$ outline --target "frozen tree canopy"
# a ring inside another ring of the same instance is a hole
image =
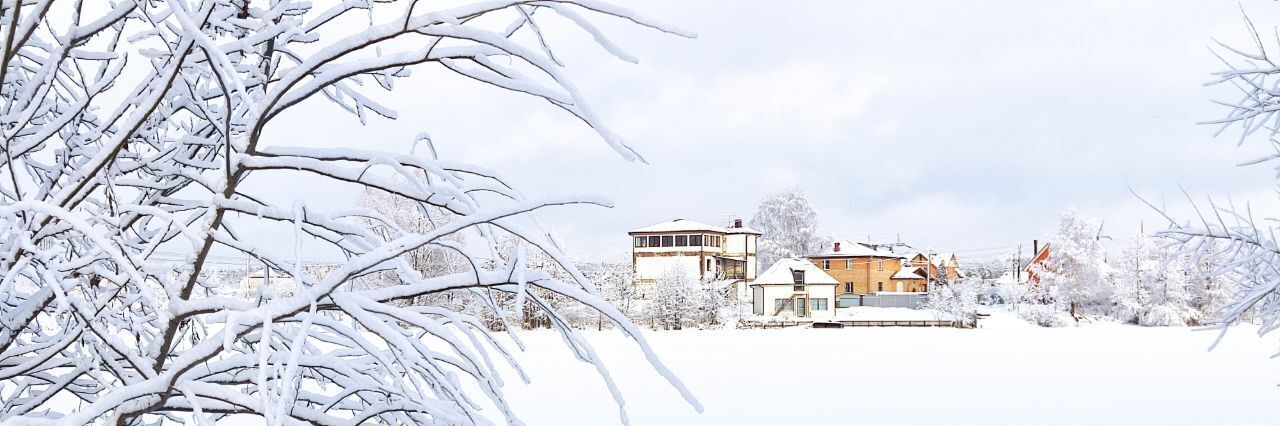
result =
[[[749,225],[762,233],[758,245],[757,251],[761,269],[767,268],[779,259],[798,256],[804,256],[818,252],[826,244],[826,240],[817,235],[817,216],[803,192],[797,189],[792,189],[768,195],[760,204]]]
[[[675,35],[693,35],[600,1],[485,1],[448,8],[420,1],[317,1],[144,0],[113,2],[5,0],[0,18],[3,154],[0,163],[0,414],[5,424],[84,423],[148,424],[164,419],[202,423],[239,413],[259,416],[270,424],[462,424],[519,423],[503,396],[500,363],[518,367],[511,352],[474,317],[437,306],[399,303],[439,292],[463,289],[488,302],[503,294],[550,317],[576,357],[595,366],[622,411],[622,396],[596,353],[533,288],[571,298],[605,317],[634,340],[654,368],[696,408],[699,404],[651,350],[637,329],[601,296],[526,214],[548,206],[604,202],[579,198],[527,200],[495,171],[439,158],[426,133],[405,153],[282,146],[272,141],[274,119],[299,104],[321,102],[351,114],[352,125],[398,114],[370,94],[391,89],[416,68],[435,67],[519,95],[538,98],[582,121],[627,161],[640,157],[606,125],[567,78],[539,24],[551,18],[578,27],[607,52],[627,62],[636,60],[596,29],[591,18],[618,18]],[[366,207],[327,212],[299,202],[253,198],[251,177],[264,172],[303,175],[322,184],[355,185],[397,196],[435,223],[415,227]],[[214,249],[246,255],[292,276],[298,287],[288,296],[263,287],[252,299],[230,296],[204,273]],[[251,221],[291,227],[297,240],[313,240],[345,255],[347,262],[314,278],[304,272],[301,252],[277,253],[233,226]],[[421,273],[409,253],[451,254],[465,268]],[[545,253],[568,273],[566,280],[526,266],[525,248]],[[492,253],[499,231],[521,240],[503,261]],[[491,302],[487,309],[500,319],[519,319],[521,309]],[[394,277],[378,286],[351,286],[352,281]],[[468,99],[428,99],[465,110]],[[181,261],[158,261],[160,252],[177,253]]]

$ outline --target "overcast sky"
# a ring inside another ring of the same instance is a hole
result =
[[[818,214],[821,234],[858,241],[902,239],[914,245],[976,258],[999,255],[1054,233],[1060,212],[1071,207],[1106,222],[1106,232],[1118,238],[1136,232],[1141,220],[1149,231],[1160,226],[1159,218],[1129,191],[1185,208],[1178,184],[1199,198],[1211,195],[1275,207],[1273,166],[1235,167],[1269,148],[1258,139],[1237,148],[1235,133],[1214,138],[1214,127],[1195,124],[1224,115],[1210,100],[1235,98],[1229,87],[1203,87],[1221,67],[1209,50],[1212,37],[1238,44],[1248,40],[1239,6],[1230,2],[1178,1],[1076,2],[975,1],[809,2],[780,7],[764,1],[648,1],[623,2],[649,16],[699,33],[697,39],[684,39],[613,20],[595,20],[615,41],[640,59],[639,65],[619,61],[591,43],[589,35],[547,17],[548,36],[576,82],[607,122],[647,158],[648,164],[626,163],[583,124],[552,106],[427,69],[400,85],[388,103],[400,111],[400,120],[374,120],[366,127],[322,102],[289,116],[267,136],[279,145],[356,145],[404,152],[416,133],[428,130],[442,155],[500,170],[530,197],[589,194],[611,198],[615,208],[574,207],[543,211],[540,217],[561,235],[572,255],[585,260],[624,259],[629,251],[627,230],[676,217],[726,224],[733,217],[750,218],[758,202],[769,193],[788,188],[804,190]],[[354,202],[355,192],[288,181],[272,181],[264,189],[330,206]],[[1262,28],[1280,24],[1280,8],[1269,2],[1243,5]]]

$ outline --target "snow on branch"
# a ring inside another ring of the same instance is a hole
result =
[[[610,304],[530,215],[540,209],[564,205],[609,205],[595,198],[526,199],[498,172],[437,157],[433,140],[428,155],[336,148],[281,147],[264,135],[281,113],[305,102],[325,99],[362,122],[399,116],[392,106],[379,103],[371,90],[390,91],[416,67],[435,67],[520,95],[543,99],[583,121],[627,161],[641,158],[610,129],[568,77],[543,29],[551,18],[584,30],[609,53],[627,62],[637,62],[591,23],[592,17],[615,17],[668,33],[693,36],[619,7],[591,0],[554,1],[488,0],[437,11],[425,2],[345,0],[316,4],[301,1],[143,0],[113,4],[29,0],[4,2],[0,17],[0,136],[0,424],[210,422],[232,415],[256,415],[269,424],[519,424],[518,414],[503,397],[502,362],[528,381],[511,350],[494,334],[531,311],[559,331],[575,356],[597,369],[626,419],[623,394],[590,344],[567,320],[565,299],[631,337],[655,370],[700,411],[700,404],[656,355],[624,313]],[[289,173],[326,185],[354,185],[398,204],[395,210],[361,207],[327,211],[298,202],[254,197],[254,174]],[[237,253],[281,277],[274,284],[265,276],[246,294],[212,267],[220,253]],[[273,252],[261,238],[232,228],[253,222],[290,227],[295,239],[293,253]],[[326,246],[348,260],[319,269],[300,254],[303,238]],[[501,257],[500,243],[538,254],[535,266],[524,255]],[[475,303],[465,309],[438,301],[466,291]]]

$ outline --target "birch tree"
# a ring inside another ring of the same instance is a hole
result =
[[[259,416],[268,424],[455,424],[520,423],[503,395],[502,363],[522,371],[510,349],[473,317],[436,306],[403,305],[398,302],[456,289],[470,289],[490,300],[502,293],[540,308],[577,358],[596,367],[626,420],[621,393],[595,350],[534,289],[562,294],[605,316],[634,341],[656,372],[700,410],[697,400],[660,361],[637,328],[607,302],[528,215],[554,205],[608,205],[602,199],[578,197],[527,199],[496,171],[439,157],[435,143],[483,144],[483,140],[433,141],[424,133],[408,153],[366,150],[352,143],[331,150],[284,145],[278,118],[301,105],[324,103],[364,126],[399,117],[394,108],[374,100],[419,69],[433,68],[521,96],[531,96],[584,123],[624,160],[641,161],[641,157],[607,125],[567,76],[560,58],[540,28],[552,19],[582,29],[605,51],[627,62],[637,61],[598,30],[591,20],[605,16],[685,37],[693,35],[613,5],[592,0],[543,1],[493,0],[448,7],[420,1],[305,1],[149,0],[110,2],[6,0],[0,15],[0,148],[0,416],[6,424],[152,424],[162,420],[212,422],[232,413]],[[450,217],[428,230],[408,229],[370,208],[322,209],[297,202],[255,197],[256,176],[301,175],[318,185],[353,185],[401,196],[424,210],[441,209]],[[434,277],[421,274],[405,256],[424,247],[458,254],[477,266],[499,231],[517,236],[564,267],[570,280],[525,267],[522,257]],[[288,296],[261,292],[253,301],[231,296],[204,277],[214,250],[245,256],[292,275],[299,287]],[[343,255],[347,261],[315,278],[304,273],[301,250],[271,250],[258,236],[238,230],[248,223],[281,226]],[[427,98],[464,114],[478,105],[469,98]],[[366,288],[347,285],[385,273],[396,277],[389,286]],[[490,303],[487,308],[504,321],[518,320],[522,312]],[[159,253],[177,254],[180,261],[161,261]],[[339,313],[352,321],[338,321],[324,313]],[[465,247],[450,237],[465,234]]]

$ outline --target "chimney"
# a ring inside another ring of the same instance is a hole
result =
[[[833,251],[836,252],[840,252],[840,242],[835,242],[834,244]]]
[[[735,219],[733,223],[733,227],[736,228],[742,228],[742,220],[740,219]]]
[[[1039,249],[1038,240],[1033,240],[1033,250],[1032,254],[1033,258],[1037,253],[1038,255]]]

